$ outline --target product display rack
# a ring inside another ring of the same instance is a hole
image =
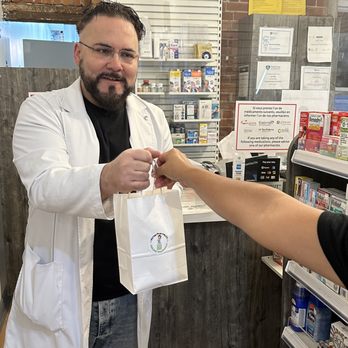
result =
[[[326,156],[320,154],[302,150],[296,150],[293,155],[292,162],[295,164],[301,165],[315,170],[322,171],[328,174],[341,177],[347,179],[348,179],[348,162],[346,161],[340,160]]]
[[[274,261],[272,256],[264,256],[262,257],[261,258],[262,262],[266,264],[274,273],[282,279],[283,277],[283,267],[279,264]]]
[[[288,347],[295,348],[317,348],[318,344],[311,339],[305,332],[296,332],[292,330],[289,326],[288,326],[283,329],[282,336],[281,335],[282,340],[286,343]]]
[[[348,180],[348,162],[302,150],[295,150],[289,155],[288,170],[288,193],[292,195],[294,188],[294,182],[295,176],[301,175],[311,177],[316,181],[321,183],[323,187],[335,187],[345,191]],[[290,286],[295,281],[301,283],[311,293],[327,306],[329,309],[340,317],[342,321],[348,323],[348,303],[344,298],[337,294],[318,279],[309,273],[295,261],[284,261],[286,265],[285,270],[287,276],[284,276],[285,284],[283,284],[283,304],[288,308],[283,308],[283,323],[287,321],[288,316],[289,318],[291,293]],[[285,326],[282,335],[282,339],[289,347],[300,348],[309,348],[319,346],[305,333],[298,333],[293,331],[289,326]],[[296,140],[293,143],[293,147],[297,147]],[[286,279],[290,277],[291,281]]]
[[[176,123],[213,123],[220,122],[220,119],[194,119],[192,120],[174,120],[171,122]]]
[[[298,282],[302,284],[309,291],[341,318],[343,321],[348,322],[348,301],[341,296],[337,294],[318,279],[309,273],[302,267],[294,261],[288,261],[285,271],[294,279]]]
[[[140,66],[138,80],[150,78],[150,76],[155,76],[157,82],[161,82],[165,92],[137,92],[138,95],[155,104],[162,108],[169,123],[182,124],[193,124],[193,127],[199,123],[208,123],[208,131],[216,134],[216,142],[207,144],[191,144],[187,143],[183,144],[174,144],[174,147],[177,147],[192,159],[200,161],[206,160],[215,162],[218,156],[217,142],[219,133],[219,125],[220,119],[214,119],[174,120],[173,115],[173,105],[189,100],[197,102],[200,98],[205,99],[212,99],[219,100],[219,89],[215,92],[173,92],[169,91],[169,72],[173,67],[181,69],[190,68],[199,68],[205,66],[210,66],[217,67],[216,61],[211,59],[206,60],[202,59],[155,59],[148,58],[140,61]],[[195,151],[196,148],[200,148],[199,151]],[[202,147],[204,150],[202,153]]]
[[[142,53],[139,63],[138,77],[136,92],[140,97],[160,107],[164,112],[168,123],[173,124],[173,104],[198,103],[198,99],[209,99],[216,100],[220,105],[220,68],[222,0],[180,0],[173,2],[164,2],[160,0],[155,0],[150,3],[146,0],[124,0],[123,4],[129,5],[136,10],[140,17],[150,24],[152,40],[156,38],[162,40],[178,39],[180,43],[178,58],[155,58]],[[216,74],[216,92],[198,92],[194,93],[178,92],[169,92],[169,71],[179,69],[202,69],[202,67],[214,67]],[[218,159],[219,119],[201,121],[208,124],[208,132],[215,141],[208,144],[173,144],[190,158],[199,162],[204,161],[214,162]],[[212,44],[212,57],[207,59],[195,58],[194,45],[203,42]],[[141,84],[145,79],[151,83],[162,84],[164,91],[138,91]],[[198,129],[200,120],[193,122],[184,121],[183,128]]]

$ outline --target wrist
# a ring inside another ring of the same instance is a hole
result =
[[[100,175],[100,190],[102,201],[103,201],[109,197],[113,194],[110,183],[110,180],[108,180],[109,174],[109,164],[105,164],[103,168]]]

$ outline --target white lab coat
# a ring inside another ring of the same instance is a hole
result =
[[[14,161],[22,181],[28,191],[29,205],[29,213],[23,257],[23,265],[17,283],[7,327],[5,348],[88,348],[88,342],[92,295],[94,219],[113,219],[112,198],[102,203],[100,194],[99,179],[103,164],[99,164],[99,143],[92,123],[86,112],[78,78],[69,88],[43,93],[28,98],[21,106],[15,128],[13,141]],[[172,149],[172,142],[167,122],[161,109],[132,94],[127,98],[127,110],[131,134],[130,141],[132,148],[143,148],[150,147],[162,151]],[[150,290],[138,296],[138,348],[147,347],[151,320],[152,294]]]

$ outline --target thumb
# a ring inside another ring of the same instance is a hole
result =
[[[161,152],[152,148],[148,147],[144,149],[149,152],[150,152],[151,155],[153,159],[158,158],[161,154]]]

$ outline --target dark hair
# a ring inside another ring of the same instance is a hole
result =
[[[134,27],[138,38],[139,42],[145,34],[145,28],[138,15],[131,7],[123,5],[119,3],[115,2],[106,2],[102,1],[97,4],[90,5],[85,9],[81,18],[77,25],[77,31],[79,35],[87,24],[95,17],[99,15],[111,17],[118,17],[123,19],[132,23]]]

